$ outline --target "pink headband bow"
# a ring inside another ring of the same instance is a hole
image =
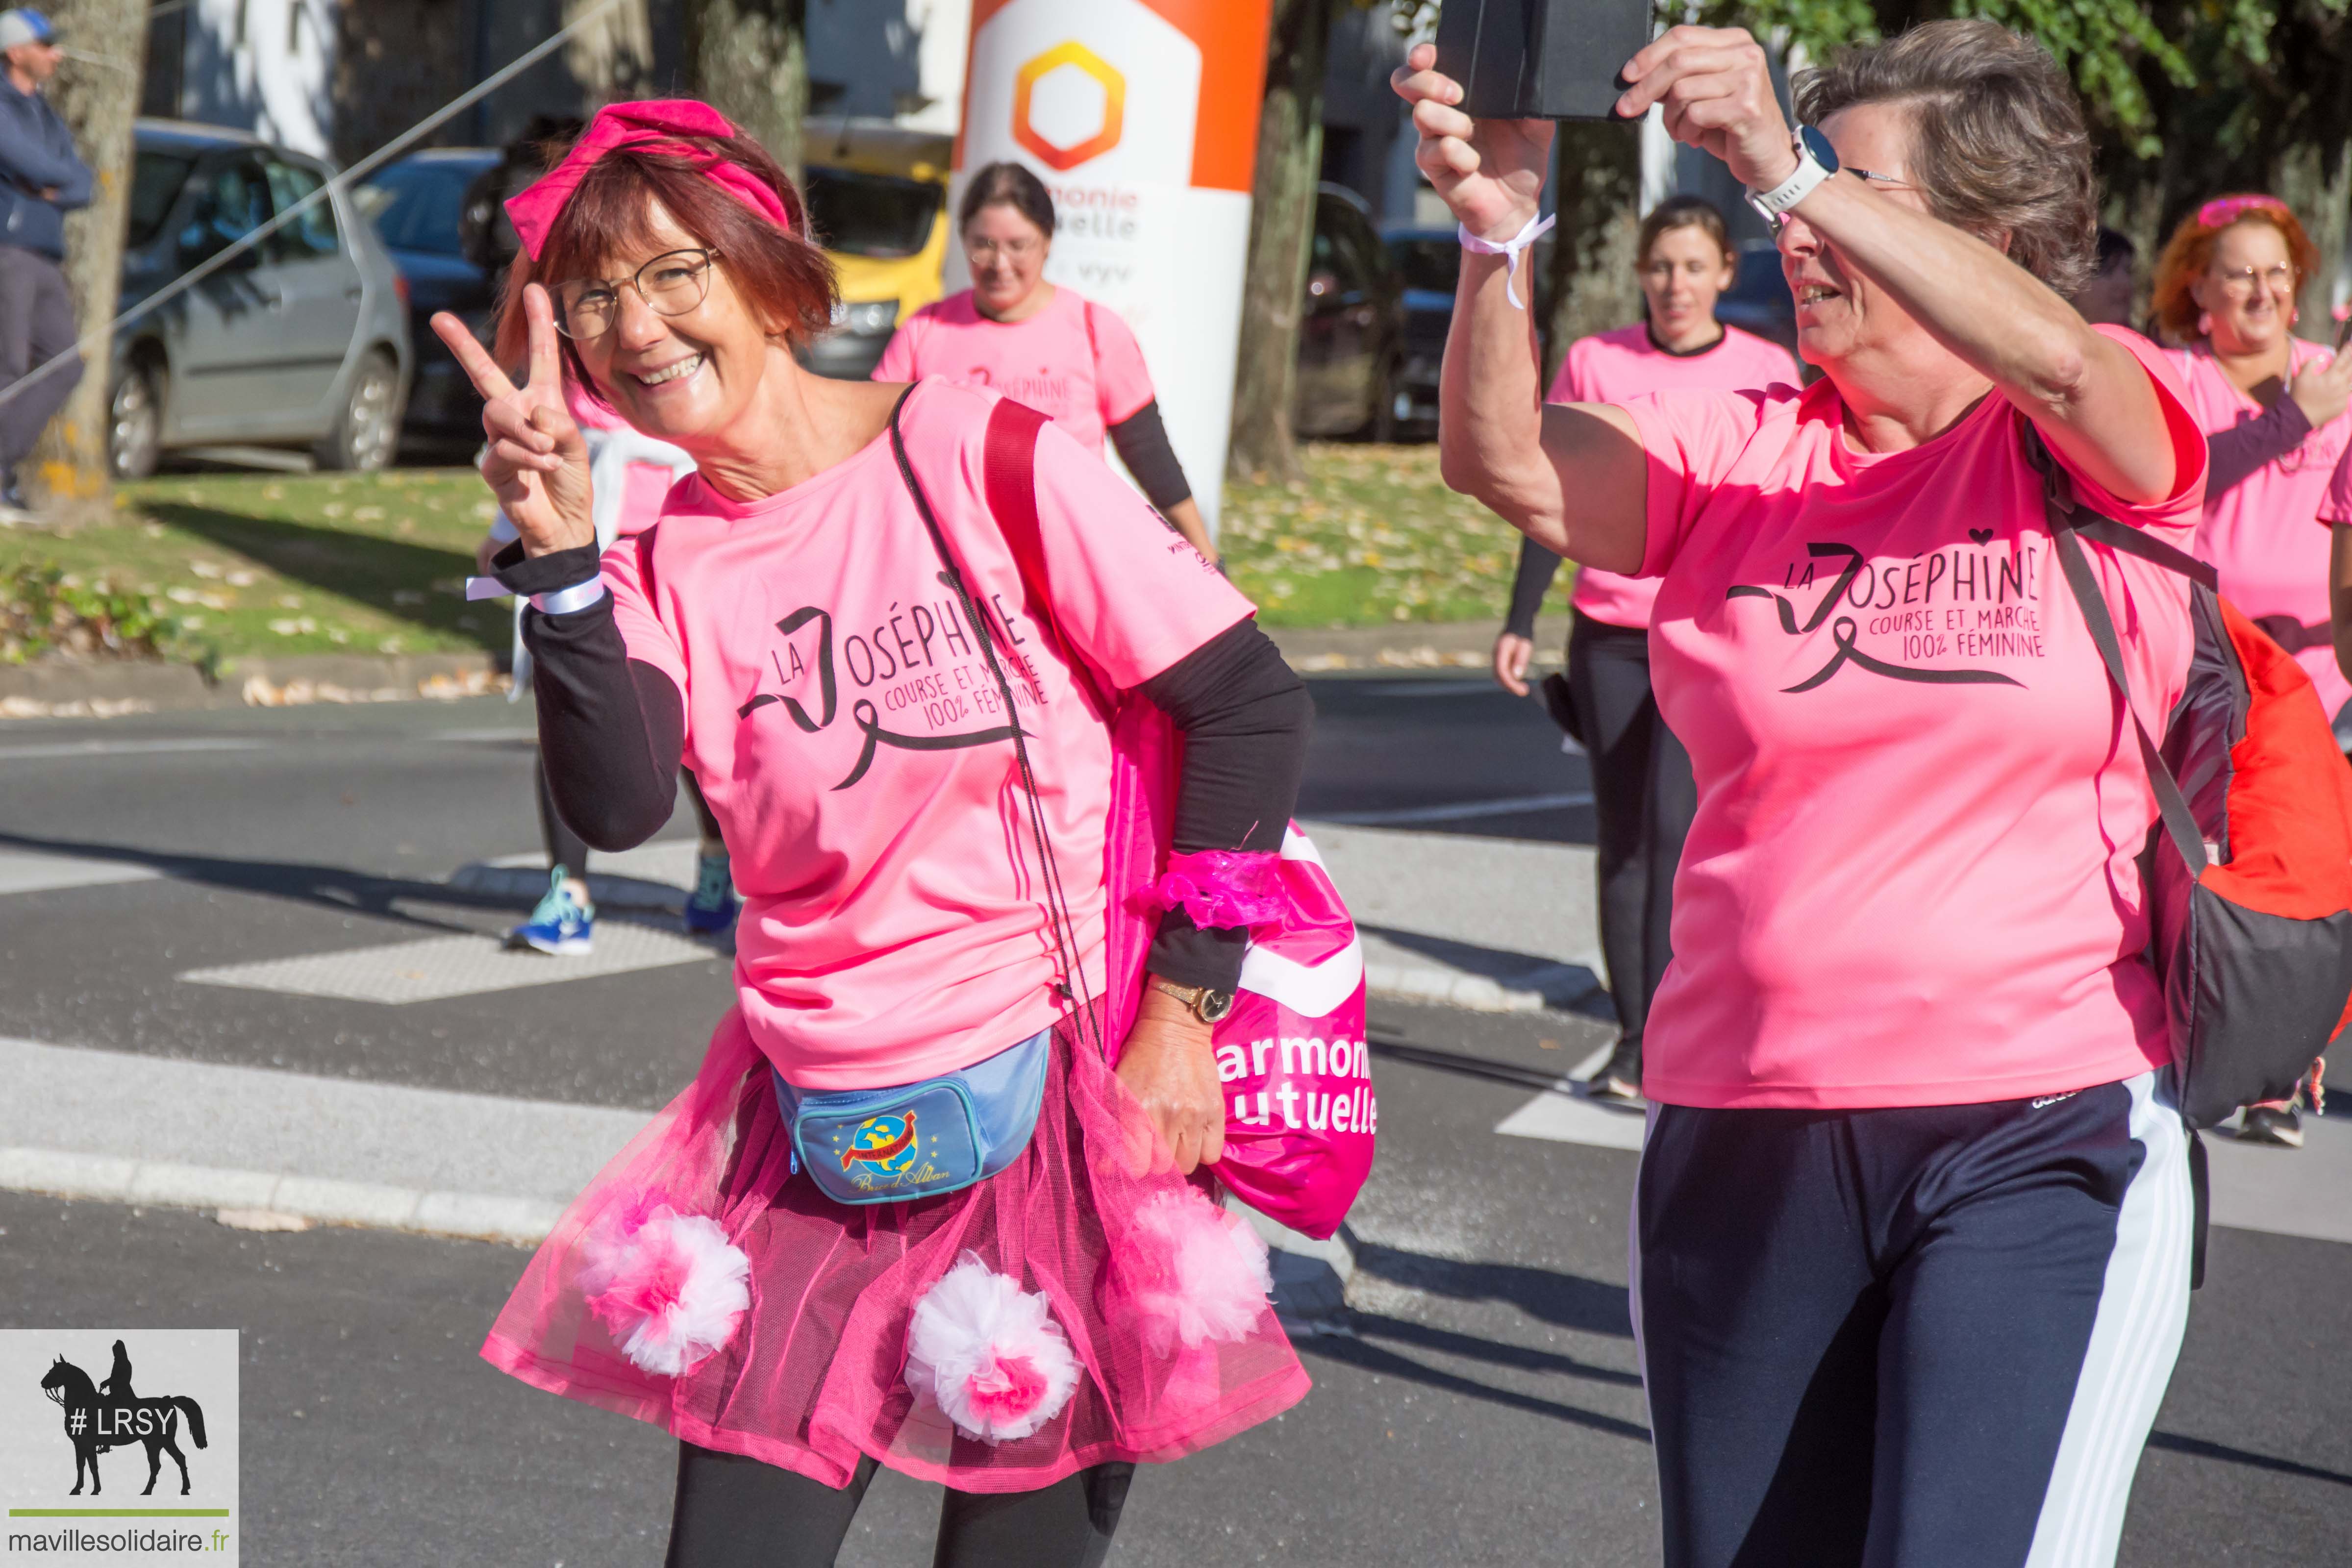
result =
[[[564,160],[552,171],[503,204],[526,252],[537,261],[550,229],[590,169],[606,154],[622,148],[699,158],[699,151],[674,139],[680,134],[720,138],[737,135],[736,127],[709,105],[691,99],[616,103],[601,110]],[[701,164],[702,172],[757,213],[788,233],[793,227],[779,194],[749,170],[729,160],[711,158]]]

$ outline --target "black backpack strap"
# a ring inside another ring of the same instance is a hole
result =
[[[2210,1219],[2210,1192],[2207,1151],[2199,1132],[2191,1127],[2187,1133],[2189,1170],[2192,1198],[2191,1290],[2200,1289],[2204,1281]]]
[[[2051,457],[2029,423],[2026,434],[2029,459],[2043,477],[2046,517],[2060,566],[2111,680],[2121,695],[2132,723],[2168,835],[2193,877],[2209,864],[2202,831],[2176,779],[2134,706],[2117,629],[2077,536],[2092,524],[2105,525],[2093,538],[2112,545],[2112,534],[2140,535],[2140,531],[2078,507],[2062,468]],[[2145,539],[2150,549],[2180,555],[2158,540]],[[2147,550],[2134,549],[2130,552],[2168,565]]]

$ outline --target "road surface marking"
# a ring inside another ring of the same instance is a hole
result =
[[[593,954],[583,956],[553,956],[507,947],[494,936],[466,934],[310,956],[239,964],[189,971],[179,976],[183,981],[394,1006],[526,988],[710,960],[721,955],[713,946],[667,929],[607,917],[597,925]]]
[[[187,752],[226,752],[265,748],[274,743],[261,740],[218,737],[187,737],[184,738],[93,740],[0,746],[0,761],[26,759]]]
[[[55,890],[120,883],[156,879],[163,874],[152,866],[119,860],[88,858],[13,850],[0,850],[0,896]]]
[[[1592,805],[1594,798],[1589,790],[1454,803],[1427,807],[1339,812],[1320,811],[1301,820],[1346,825],[1396,826],[1465,820]]]

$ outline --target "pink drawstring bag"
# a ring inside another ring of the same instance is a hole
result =
[[[1225,1151],[1213,1175],[1246,1205],[1292,1228],[1321,1239],[1337,1230],[1370,1173],[1378,1118],[1365,1031],[1364,960],[1356,929],[1311,842],[1292,822],[1279,855],[1220,852],[1171,858],[1173,807],[1182,741],[1170,718],[1139,693],[1107,698],[1097,685],[1096,698],[1112,716],[1112,790],[1106,840],[1108,985],[1104,1038],[1112,1066],[1139,1006],[1146,960],[1160,911],[1181,902],[1202,925],[1247,925],[1252,934],[1234,1009],[1213,1034],[1226,1108]],[[1034,489],[1034,446],[1045,415],[1005,399],[992,412],[986,444],[984,481],[990,507],[1040,606],[1050,606]],[[1086,665],[1066,643],[1073,669]]]

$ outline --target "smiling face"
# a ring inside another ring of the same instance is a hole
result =
[[[1690,340],[1705,340],[1715,335],[1717,300],[1735,279],[1735,265],[1705,228],[1693,224],[1664,230],[1657,237],[1645,258],[1640,277],[1653,330],[1662,341],[1679,348]]]
[[[997,318],[1017,310],[1038,287],[1052,240],[1034,221],[1008,202],[993,202],[981,208],[965,226],[962,236],[973,287],[974,301],[983,314]]]
[[[1834,250],[1799,216],[1790,215],[1777,237],[1784,273],[1795,300],[1799,351],[1803,360],[1830,371],[1861,355],[1881,353],[1895,358],[1931,340],[1924,329],[1889,297],[1843,268]],[[1901,105],[1865,102],[1827,116],[1819,128],[1829,139],[1843,169],[1866,169],[1906,183],[1867,182],[1874,197],[1927,212],[1925,194],[1908,183],[1912,127],[1910,112]]]
[[[2287,239],[2274,225],[2256,219],[2238,221],[2219,235],[2206,272],[2190,285],[2190,296],[2210,320],[2210,340],[2216,351],[2228,356],[2256,354],[2279,347],[2291,329],[2298,283]]]
[[[782,342],[737,290],[722,258],[710,264],[701,303],[677,315],[661,315],[632,284],[618,287],[616,311],[607,330],[572,342],[599,392],[629,423],[643,433],[690,449],[733,423],[751,403]],[[593,276],[607,280],[630,277],[657,255],[706,246],[656,204],[648,214],[647,235],[626,253],[606,256]]]

